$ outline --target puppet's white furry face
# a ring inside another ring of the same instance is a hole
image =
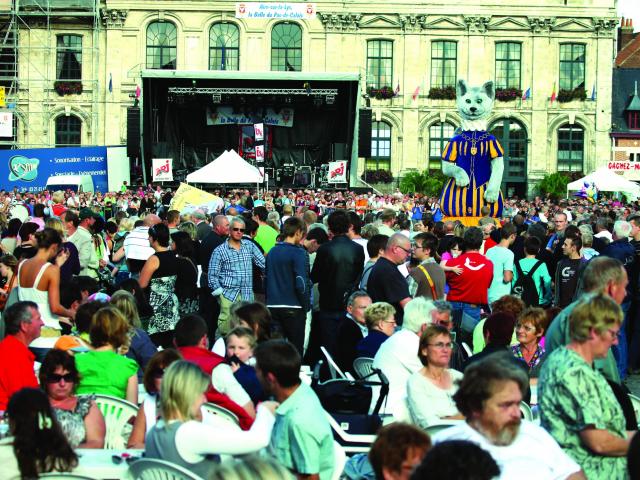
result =
[[[481,87],[468,87],[464,80],[458,80],[456,90],[457,96],[456,98],[457,108],[462,118],[469,121],[486,119],[491,112],[495,95],[494,85],[492,81],[487,82]]]

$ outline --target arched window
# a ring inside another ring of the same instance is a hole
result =
[[[239,29],[234,23],[221,22],[212,24],[210,29],[209,42],[209,70],[239,70]]]
[[[527,192],[527,154],[528,148],[527,133],[525,128],[519,121],[509,118],[502,118],[494,122],[490,128],[490,132],[494,135],[503,148],[504,152],[504,167],[503,182],[507,188],[504,193],[511,197],[515,195],[522,196],[526,196]]]
[[[279,23],[274,26],[272,30],[271,41],[271,71],[301,71],[302,63],[302,30],[300,26],[294,23],[285,22],[287,23]]]
[[[372,122],[371,149],[371,157],[366,160],[366,164],[365,166],[367,170],[391,170],[391,127],[387,122]]]
[[[164,21],[157,21],[149,24],[147,28],[146,41],[146,66],[150,69],[176,69],[177,59],[177,28],[173,23]]]
[[[371,40],[367,42],[367,86],[375,89],[379,89],[386,86],[393,88],[392,81],[393,53],[393,42],[386,40]]]
[[[55,121],[55,141],[56,147],[61,147],[79,145],[81,144],[81,133],[82,123],[79,117],[72,115],[66,116],[66,115],[58,116]]]
[[[455,126],[447,122],[442,123],[438,122],[429,127],[429,151],[428,166],[429,170],[441,170],[441,166],[442,152],[447,143],[454,135]]]
[[[558,146],[557,171],[578,172],[583,172],[584,152],[584,129],[578,125],[563,124],[558,130]]]

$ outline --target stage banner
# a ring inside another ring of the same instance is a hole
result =
[[[172,159],[168,158],[153,158],[152,163],[153,181],[156,182],[173,181]]]
[[[306,19],[315,19],[317,11],[317,7],[315,3],[306,3],[262,2],[240,2],[236,4],[236,18],[278,19],[295,19],[299,20]]]
[[[209,213],[212,213],[219,209],[224,204],[221,198],[205,191],[192,186],[185,183],[181,183],[172,200],[170,205],[170,209],[182,212],[188,212],[200,208]]]
[[[336,162],[329,162],[328,183],[347,183],[347,161],[338,161]]]
[[[264,139],[264,125],[263,123],[259,123],[254,125],[254,133],[255,141],[258,142],[262,142]]]
[[[0,112],[0,137],[13,137],[13,112]]]
[[[256,162],[261,163],[265,162],[264,161],[264,145],[256,145],[255,148],[255,156]]]
[[[12,150],[0,150],[0,188],[7,190],[12,190],[16,188],[21,191],[37,192],[44,190],[50,176],[61,175],[92,175],[95,189],[104,193],[108,191],[107,157],[107,147],[69,147],[67,148],[55,148]]]
[[[253,116],[245,113],[234,112],[232,107],[215,107],[212,111],[211,107],[207,107],[206,116],[206,126],[227,125],[255,125],[261,120],[264,125],[270,125],[284,127],[292,127],[294,119],[294,111],[290,108],[283,108],[276,111],[270,108],[265,110],[264,117]]]

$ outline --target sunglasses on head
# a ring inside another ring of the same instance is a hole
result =
[[[63,379],[66,383],[70,383],[74,382],[74,376],[70,373],[65,374],[63,375],[57,374],[53,373],[55,374],[49,374],[47,377],[47,382],[50,383],[59,383]]]

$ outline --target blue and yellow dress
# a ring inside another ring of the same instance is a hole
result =
[[[444,161],[452,162],[466,171],[469,176],[469,185],[465,187],[458,187],[454,179],[450,178],[445,185],[440,200],[440,206],[446,217],[481,217],[481,207],[485,205],[491,207],[491,217],[498,217],[502,216],[503,200],[502,192],[499,193],[498,200],[493,203],[489,203],[484,200],[484,194],[491,175],[491,160],[503,156],[503,148],[493,135],[485,131],[463,131],[451,139],[444,149],[442,157]]]

